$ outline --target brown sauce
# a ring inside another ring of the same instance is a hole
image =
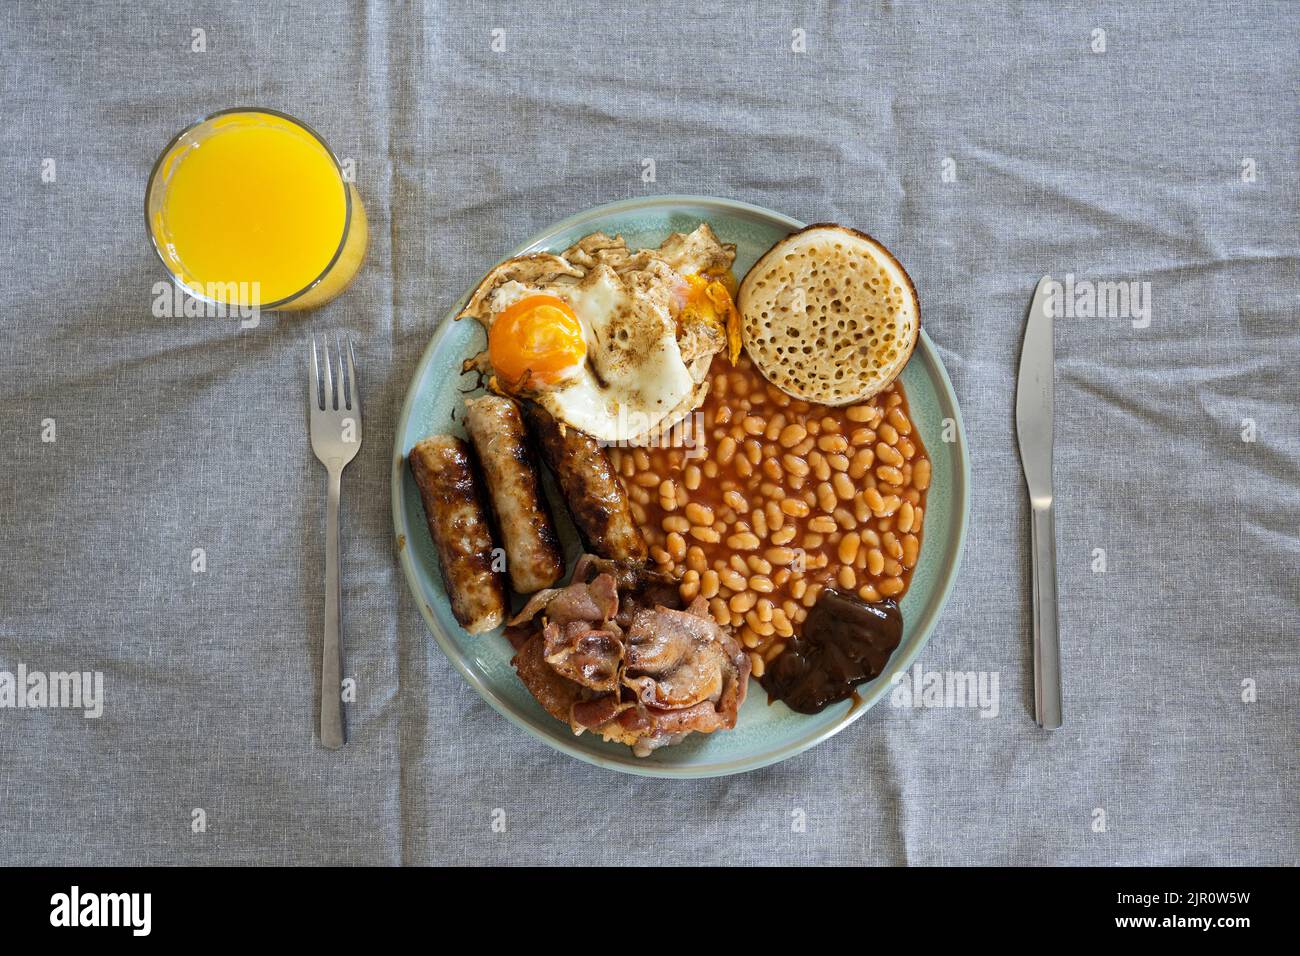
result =
[[[903,621],[897,604],[891,600],[868,604],[850,594],[827,588],[822,591],[803,624],[801,633],[788,641],[784,652],[770,663],[760,680],[771,700],[781,700],[797,713],[817,714],[830,704],[856,696],[855,687],[880,675],[901,640]]]

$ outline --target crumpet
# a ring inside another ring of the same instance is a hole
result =
[[[765,378],[794,398],[825,405],[838,406],[865,400],[888,386],[907,364],[919,336],[920,320],[918,296],[907,272],[883,244],[861,232],[834,224],[813,224],[779,242],[755,263],[743,280],[738,296],[744,347]]]

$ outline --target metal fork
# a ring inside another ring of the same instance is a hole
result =
[[[341,698],[342,650],[340,636],[340,592],[338,520],[342,470],[357,454],[362,440],[361,409],[352,342],[336,334],[337,356],[331,357],[329,337],[325,335],[323,345],[323,375],[316,340],[312,339],[309,387],[310,430],[312,450],[328,472],[328,494],[326,536],[325,624],[322,658],[320,728],[321,742],[326,748],[337,749],[345,743]],[[337,383],[334,374],[335,358],[337,362]]]

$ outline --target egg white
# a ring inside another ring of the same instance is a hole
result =
[[[682,356],[676,337],[676,324],[667,307],[668,290],[657,296],[629,289],[612,269],[596,269],[581,282],[536,288],[513,281],[504,283],[493,292],[489,309],[492,321],[513,303],[533,294],[553,295],[565,301],[577,316],[587,347],[586,359],[572,368],[561,381],[529,395],[557,419],[604,442],[624,442],[641,437],[650,429],[673,424],[664,420],[672,413],[680,414],[681,406],[696,390],[696,382]]]

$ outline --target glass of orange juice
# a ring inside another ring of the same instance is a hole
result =
[[[147,228],[155,250],[176,283],[192,297],[222,306],[261,310],[304,310],[324,304],[342,292],[355,276],[365,256],[369,229],[360,196],[336,155],[312,128],[285,113],[258,107],[242,107],[216,112],[187,127],[164,148],[152,171],[146,193]]]

